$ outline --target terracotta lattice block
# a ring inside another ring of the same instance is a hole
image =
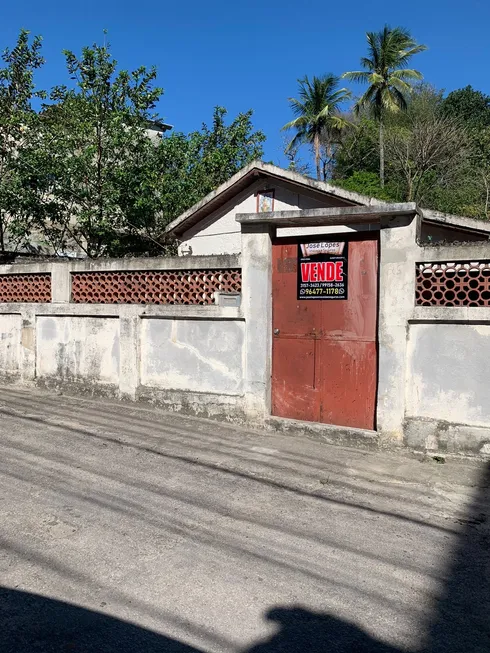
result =
[[[0,302],[4,303],[13,302],[18,303],[22,302],[31,303],[47,303],[51,302],[51,275],[48,273],[28,273],[26,274],[14,274],[0,275]]]
[[[203,270],[103,272],[72,272],[72,301],[76,303],[113,303],[205,305],[214,303],[214,295],[215,291],[228,292],[241,292],[241,269],[221,269],[219,270]]]
[[[416,267],[416,304],[423,306],[490,306],[490,261],[427,263],[419,263]]]

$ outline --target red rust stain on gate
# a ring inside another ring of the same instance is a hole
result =
[[[273,244],[273,320],[272,411],[274,415],[303,420],[370,429],[374,429],[377,374],[377,346],[376,342],[378,245],[377,237],[364,235],[348,237],[348,300],[297,300],[297,272],[298,242],[278,240]],[[335,240],[331,235],[322,240]]]

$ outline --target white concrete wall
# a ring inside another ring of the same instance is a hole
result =
[[[21,337],[22,319],[20,315],[8,315],[0,315],[0,373],[9,375],[19,373],[20,369],[20,357]]]
[[[230,395],[238,395],[242,393],[243,365],[244,322],[228,321],[181,319],[143,319],[141,327],[141,385],[168,390],[179,390]]]
[[[490,426],[490,404],[489,381],[490,359],[490,324],[427,323],[427,324],[410,324],[407,352],[406,414],[410,417],[429,418],[453,423],[480,426]]]
[[[39,316],[36,321],[36,376],[41,379],[65,380],[74,382],[119,385],[120,344],[119,337],[119,320],[113,318],[64,316]]]
[[[179,253],[183,254],[191,249],[193,255],[235,254],[240,252],[242,247],[240,226],[235,219],[236,213],[255,213],[257,208],[257,193],[261,190],[275,190],[274,211],[301,209],[320,208],[335,204],[335,199],[326,198],[322,201],[306,194],[300,194],[294,186],[272,181],[266,185],[263,180],[252,185],[198,224],[183,234],[179,248]]]
[[[243,416],[245,337],[245,321],[240,305],[220,305],[75,304],[71,302],[71,273],[75,271],[116,271],[222,269],[242,267],[240,257],[222,256],[91,261],[87,260],[0,265],[0,274],[25,274],[42,272],[51,274],[52,302],[44,304],[26,303],[0,303],[0,378],[28,385],[35,384],[72,391],[148,400],[176,410],[188,410],[209,416],[226,412],[228,417]]]
[[[157,402],[169,408],[228,419],[240,418],[259,423],[270,415],[270,395],[272,323],[271,263],[273,227],[263,224],[242,226],[242,257],[228,257],[79,261],[1,266],[0,273],[50,272],[52,276],[52,304],[0,304],[0,376],[10,382],[29,384],[39,383],[62,388],[73,384],[77,389]],[[490,453],[490,396],[487,389],[490,354],[490,307],[415,307],[415,264],[419,262],[463,260],[485,260],[490,258],[490,244],[424,248],[417,246],[417,219],[390,218],[381,223],[380,241],[379,352],[377,427],[380,438],[422,449]],[[75,270],[116,270],[187,269],[242,267],[242,306],[85,305],[70,303],[70,273]]]
[[[37,384],[55,388],[135,399],[141,398],[163,404],[172,409],[183,409],[187,397],[193,395],[193,411],[209,415],[223,413],[224,404],[229,418],[242,415],[245,371],[245,322],[241,308],[216,305],[202,306],[88,305],[64,303],[43,304],[0,305],[0,379],[15,381],[24,385]]]

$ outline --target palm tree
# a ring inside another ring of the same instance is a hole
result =
[[[320,77],[313,76],[311,82],[307,76],[299,80],[299,99],[289,97],[289,102],[296,118],[284,126],[282,130],[296,129],[296,134],[286,148],[286,152],[292,150],[305,143],[312,144],[315,160],[317,179],[321,179],[320,153],[322,144],[327,139],[332,138],[334,133],[348,123],[340,114],[339,105],[351,96],[350,92],[345,88],[338,89],[340,78],[330,73]]]
[[[380,182],[383,187],[385,178],[384,171],[384,117],[387,112],[395,112],[407,110],[407,99],[412,90],[411,80],[422,80],[422,74],[418,71],[404,67],[413,56],[427,49],[426,45],[418,45],[406,29],[400,27],[390,28],[386,25],[383,30],[377,33],[371,32],[366,33],[368,44],[368,57],[361,58],[361,64],[364,70],[345,73],[342,77],[357,82],[369,84],[368,88],[355,105],[355,109],[358,113],[363,107],[367,107],[379,124],[380,172]]]

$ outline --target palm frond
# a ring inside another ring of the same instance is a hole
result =
[[[403,65],[409,61],[415,55],[425,51],[428,49],[427,46],[420,44],[416,44],[412,41],[413,45],[407,47],[402,50],[399,55],[399,60],[401,65]]]
[[[410,94],[412,90],[412,86],[408,83],[405,81],[401,79],[391,77],[390,80],[390,86],[397,88],[401,92],[405,94]]]
[[[333,92],[330,99],[330,103],[336,105],[350,99],[353,93],[347,88],[343,88]]]
[[[372,72],[369,78],[369,83],[374,86],[380,86],[385,85],[386,81],[385,77],[381,74],[377,72]]]
[[[342,78],[351,80],[352,81],[360,83],[364,83],[368,82],[370,77],[371,73],[363,71],[350,71],[352,72],[347,72],[342,75]]]
[[[368,52],[373,65],[374,69],[378,68],[380,64],[380,35],[374,32],[367,32],[366,37],[368,44]]]
[[[312,94],[312,85],[307,75],[302,79],[298,79],[299,87],[299,94],[305,104],[309,100]]]
[[[308,142],[308,139],[306,138],[306,134],[303,134],[297,133],[286,146],[285,151],[287,153],[298,148],[300,146],[306,142]]]
[[[298,116],[304,115],[307,111],[307,107],[306,107],[304,102],[300,102],[298,99],[294,98],[289,98],[288,100],[292,109],[293,113]]]
[[[395,113],[399,111],[399,107],[395,100],[393,95],[390,89],[386,89],[385,93],[382,94],[382,111],[388,113]]]
[[[292,129],[301,129],[305,127],[308,123],[307,117],[305,116],[300,116],[291,121],[284,125],[281,129],[281,131],[286,131]]]
[[[376,101],[376,97],[378,93],[378,89],[374,86],[370,86],[366,91],[357,101],[354,107],[354,112],[358,115],[361,109],[367,107],[371,109],[374,113],[376,112],[375,107],[377,103]]]
[[[405,95],[398,88],[394,87],[391,91],[400,110],[405,111],[407,110],[407,99]]]
[[[361,62],[361,66],[367,70],[371,71],[375,69],[377,67],[376,66],[375,62],[371,59],[367,57],[362,57],[360,61]]]
[[[423,79],[423,75],[419,71],[412,69],[398,69],[400,70],[395,70],[391,72],[390,77],[395,79],[406,80],[419,80]]]
[[[332,127],[337,130],[341,130],[349,126],[352,126],[352,122],[345,118],[345,117],[338,115],[332,115],[331,120]]]
[[[326,118],[331,114],[332,108],[330,104],[325,104],[325,105],[321,110],[316,116],[316,120],[321,120]]]
[[[404,96],[399,90],[394,87],[386,88],[382,95],[382,102],[383,110],[391,113],[395,113],[401,110],[406,110],[407,105],[406,100]]]

